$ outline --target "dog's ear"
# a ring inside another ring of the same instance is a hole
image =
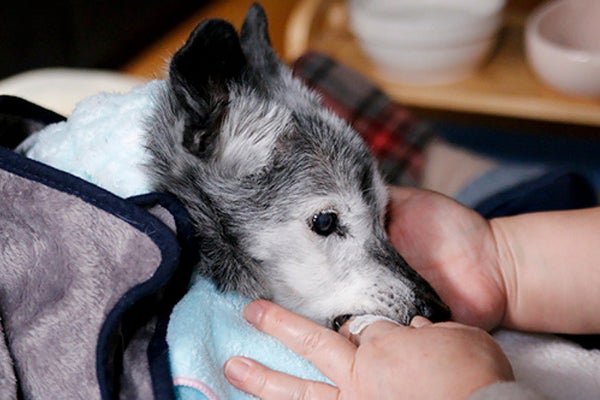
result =
[[[269,35],[267,18],[264,9],[258,3],[254,3],[250,8],[246,16],[242,26],[240,35],[242,48],[248,60],[249,65],[257,72],[261,74],[276,74],[282,64],[272,47]]]
[[[183,47],[176,52],[171,61],[169,75],[174,90],[180,95],[190,95],[194,98],[203,97],[210,94],[209,90],[223,86],[227,82],[240,76],[242,70],[247,63],[243,53],[237,32],[231,24],[223,20],[213,19],[201,22],[194,30]],[[188,93],[181,93],[184,89]]]
[[[192,154],[201,157],[211,153],[222,119],[226,114],[229,97],[229,83],[240,78],[247,64],[246,58],[242,50],[238,34],[231,24],[223,20],[211,19],[201,23],[196,27],[183,47],[175,53],[171,61],[169,71],[169,79],[172,91],[177,99],[181,110],[186,112],[186,125],[183,137],[183,144]]]

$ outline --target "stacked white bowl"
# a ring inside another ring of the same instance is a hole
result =
[[[445,84],[461,80],[469,76],[483,64],[494,46],[502,21],[505,0],[349,0],[350,26],[366,54],[372,59],[383,75],[390,80],[413,84]]]
[[[529,63],[541,80],[559,91],[569,94],[585,97],[600,98],[600,0],[554,0],[543,4],[536,9],[528,19],[526,29],[526,52]]]

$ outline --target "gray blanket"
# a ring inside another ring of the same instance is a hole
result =
[[[173,398],[172,388],[164,338],[167,317],[175,303],[185,291],[195,256],[191,243],[193,234],[184,210],[173,198],[165,195],[150,195],[135,199],[122,199],[74,177],[23,157],[4,147],[0,147],[0,399],[25,399]]]

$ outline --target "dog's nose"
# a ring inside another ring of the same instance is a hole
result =
[[[428,319],[433,322],[441,322],[449,320],[451,316],[451,312],[448,306],[436,297],[438,296],[425,296],[423,297],[418,297],[416,302],[417,314],[415,315],[420,315]]]

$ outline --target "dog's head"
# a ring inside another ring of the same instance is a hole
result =
[[[381,314],[406,324],[417,313],[436,320],[448,318],[449,311],[429,285],[411,269],[387,240],[384,225],[387,198],[386,190],[372,157],[360,137],[344,122],[325,109],[316,95],[301,84],[277,57],[270,44],[264,10],[255,4],[250,10],[239,35],[229,23],[221,20],[206,20],[196,28],[185,45],[174,56],[170,64],[168,86],[150,126],[149,148],[154,156],[152,168],[159,188],[173,193],[185,203],[196,225],[201,253],[200,271],[223,290],[234,290],[253,298],[267,298],[324,324],[332,324],[336,318],[344,315]]]

